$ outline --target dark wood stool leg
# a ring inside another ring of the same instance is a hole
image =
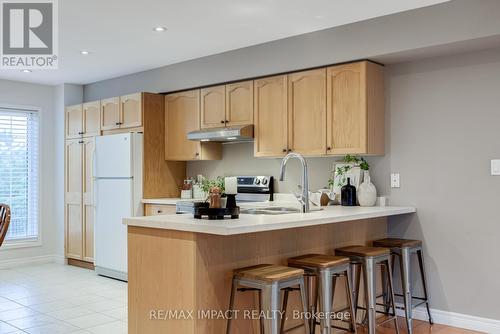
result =
[[[422,251],[421,249],[417,251],[417,255],[419,263],[420,270],[423,287],[424,297],[426,301],[426,306],[428,314],[429,322],[432,326],[433,323],[432,316],[431,316],[429,303],[428,296],[427,284],[423,257]]]

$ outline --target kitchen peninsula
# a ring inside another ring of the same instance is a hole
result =
[[[387,232],[387,216],[416,213],[413,207],[331,207],[305,214],[299,213],[279,215],[242,215],[236,220],[196,220],[191,214],[125,218],[123,223],[128,225],[129,279],[129,334],[175,333],[192,334],[196,333],[219,334],[224,332],[226,321],[221,319],[197,318],[197,312],[207,310],[226,310],[229,298],[232,269],[263,263],[286,264],[287,258],[308,253],[332,253],[334,248],[354,244],[365,244],[374,239],[385,237]],[[194,317],[186,319],[156,319],[151,315],[170,310],[194,311]],[[254,333],[259,324],[247,319],[238,319],[234,323],[233,334]],[[239,296],[236,302],[236,309],[256,309],[252,293]]]

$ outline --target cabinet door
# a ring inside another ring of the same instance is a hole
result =
[[[83,145],[81,140],[70,140],[66,142],[65,151],[65,212],[66,236],[66,255],[68,258],[83,259],[83,237],[82,214],[82,149]]]
[[[366,153],[366,144],[367,140],[366,133],[367,120],[366,113],[366,79],[364,63],[360,62],[329,67],[327,71],[327,154],[339,155],[350,153]]]
[[[142,126],[142,93],[136,93],[120,97],[121,107],[121,112],[120,127],[123,128],[139,127]]]
[[[224,127],[226,122],[225,117],[225,86],[215,86],[217,87],[212,87],[201,89],[201,128],[205,128]]]
[[[145,216],[153,216],[158,215],[175,214],[176,212],[176,206],[174,205],[167,205],[149,204],[145,204]]]
[[[255,139],[254,144],[254,155],[257,157],[277,157],[285,155],[288,149],[287,130],[287,75],[283,75],[256,80],[254,86],[254,105],[255,109],[254,132]]]
[[[95,211],[93,196],[93,157],[95,146],[95,142],[94,138],[89,138],[84,140],[83,147],[83,187],[82,191],[83,195],[83,257],[85,261],[93,262],[94,258],[94,233]]]
[[[295,73],[288,75],[288,108],[289,112],[288,116],[289,126],[288,130],[289,140],[289,147],[292,151],[306,155],[326,155],[326,69],[319,69]]]
[[[187,133],[191,131],[199,130],[200,126],[200,90],[193,90],[169,95],[165,96],[165,120],[166,124],[165,145],[165,151],[166,160],[178,160],[183,161],[200,159],[201,152],[200,151],[201,146],[199,142],[187,140]]]
[[[249,125],[253,124],[253,117],[254,111],[253,102],[254,104],[253,95],[253,81],[245,81],[226,85],[226,121],[228,126],[241,125]]]
[[[120,118],[120,108],[119,97],[101,100],[101,107],[102,111],[101,116],[101,130],[108,130],[115,129],[119,128]]]
[[[67,139],[76,138],[80,138],[83,133],[83,122],[82,105],[80,104],[66,107],[65,119],[66,127],[66,131],[65,136]]]
[[[100,101],[96,101],[83,104],[83,132],[85,137],[88,137],[100,135],[100,128],[101,122],[100,118],[101,114]]]

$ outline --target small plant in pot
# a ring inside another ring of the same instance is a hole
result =
[[[341,159],[337,162],[342,163],[340,166],[336,166],[335,170],[333,174],[333,177],[329,179],[328,183],[329,187],[333,190],[334,186],[340,188],[346,184],[349,171],[353,168],[358,167],[363,171],[368,171],[370,168],[369,164],[364,158],[360,156],[347,154]]]
[[[224,177],[219,176],[215,179],[203,178],[201,185],[201,189],[206,195],[205,201],[208,201],[210,199],[211,204],[214,204],[211,196],[215,195],[220,197],[220,207],[224,208],[226,205],[225,182]]]

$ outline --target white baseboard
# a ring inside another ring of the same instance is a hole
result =
[[[32,264],[56,263],[64,264],[66,261],[64,257],[59,255],[46,255],[44,256],[28,257],[22,258],[3,260],[0,261],[0,269],[9,269],[21,266],[24,266]]]
[[[479,317],[458,313],[439,310],[430,308],[431,313],[434,323],[439,324],[477,331],[494,334],[500,334],[500,320]],[[419,320],[428,321],[427,309],[421,306],[413,309],[413,318]],[[399,309],[398,308],[397,313],[398,316],[404,317],[404,311]],[[397,304],[398,307],[403,305]]]

